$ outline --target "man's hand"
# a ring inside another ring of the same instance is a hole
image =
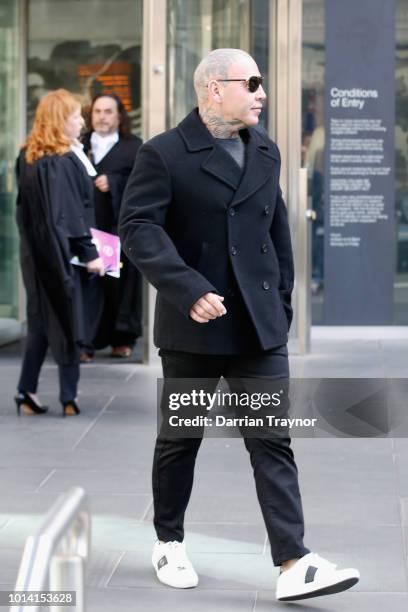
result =
[[[86,263],[87,272],[97,274],[100,276],[104,276],[105,272],[104,264],[102,259],[98,257],[98,258]]]
[[[223,304],[224,297],[214,293],[209,292],[200,298],[192,307],[189,314],[192,319],[198,323],[208,323],[209,321],[225,315],[227,311]]]
[[[97,177],[94,182],[95,186],[102,192],[106,192],[110,190],[109,182],[107,177],[108,176],[104,174]]]

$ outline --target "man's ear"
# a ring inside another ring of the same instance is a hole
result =
[[[209,98],[215,102],[217,103],[221,103],[222,101],[222,89],[219,82],[214,79],[209,81],[208,86],[208,90]]]

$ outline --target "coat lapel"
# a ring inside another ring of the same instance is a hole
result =
[[[229,206],[236,206],[249,198],[264,185],[266,181],[270,179],[272,173],[273,163],[278,164],[279,160],[277,155],[272,149],[264,138],[253,128],[248,130],[243,130],[243,135],[247,142],[246,147],[246,162],[243,176],[236,192]]]
[[[201,165],[202,170],[232,188],[235,193],[229,205],[237,205],[252,196],[270,178],[274,161],[279,164],[277,154],[273,152],[267,141],[254,129],[245,129],[240,132],[246,143],[246,162],[243,174],[235,161],[221,146],[217,146],[216,141],[202,122],[198,114],[198,109],[194,109],[178,126],[179,133],[183,139],[188,151],[193,153],[205,150],[210,151]]]
[[[194,109],[178,126],[178,130],[183,140],[188,151],[192,153],[208,150],[208,154],[205,158],[201,165],[202,170],[216,178],[235,190],[237,189],[241,175],[240,169],[230,155],[217,145],[215,140],[202,122],[198,113],[198,109]]]
[[[231,156],[219,146],[215,145],[208,156],[204,161],[201,166],[204,171],[230,186],[235,190],[237,189],[241,179],[242,172],[238,165]]]

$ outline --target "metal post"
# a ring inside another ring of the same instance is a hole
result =
[[[143,0],[143,31],[142,104],[143,138],[147,140],[166,129],[166,51],[167,27],[167,0]],[[143,353],[143,362],[147,364],[158,359],[156,350],[153,341],[153,325],[156,290],[144,279],[143,306],[143,338],[144,342]]]
[[[50,566],[50,591],[76,591],[76,599],[75,612],[85,612],[85,595],[84,572],[84,564],[83,559],[79,556],[60,555],[52,558]],[[72,606],[50,606],[50,612],[72,612]]]
[[[299,216],[298,239],[296,265],[297,291],[297,318],[298,328],[299,350],[300,354],[310,353],[311,304],[310,291],[311,265],[311,223],[316,217],[315,212],[308,207],[308,191],[307,186],[308,176],[308,172],[306,168],[299,169]]]
[[[85,566],[89,556],[90,544],[90,518],[85,491],[79,487],[75,487],[64,495],[59,497],[46,516],[35,534],[27,538],[15,586],[15,591],[45,591],[50,584],[51,590],[69,590],[76,591],[77,604],[75,608],[76,612],[85,612],[84,589],[84,578]],[[10,612],[38,612],[43,607],[39,602],[27,606],[23,604],[10,607]],[[59,612],[63,609],[72,610],[72,606],[59,607],[53,606],[54,612]]]

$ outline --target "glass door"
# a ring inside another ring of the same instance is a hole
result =
[[[202,58],[210,51],[217,48],[238,48],[248,51],[256,60],[262,73],[268,76],[268,44],[269,0],[259,0],[255,2],[248,0],[199,0],[195,3],[188,0],[168,0],[167,7],[167,127],[173,127],[197,105],[192,78],[194,70]],[[267,120],[264,112],[261,119],[266,126]]]
[[[21,82],[21,51],[20,46],[22,38],[21,23],[22,3],[12,0],[2,0],[0,7],[0,169],[0,329],[0,342],[12,339],[19,328],[17,321],[19,315],[18,308],[19,272],[17,231],[15,221],[15,200],[16,196],[14,174],[14,167],[21,138],[20,120],[21,114],[20,104],[22,99]]]

